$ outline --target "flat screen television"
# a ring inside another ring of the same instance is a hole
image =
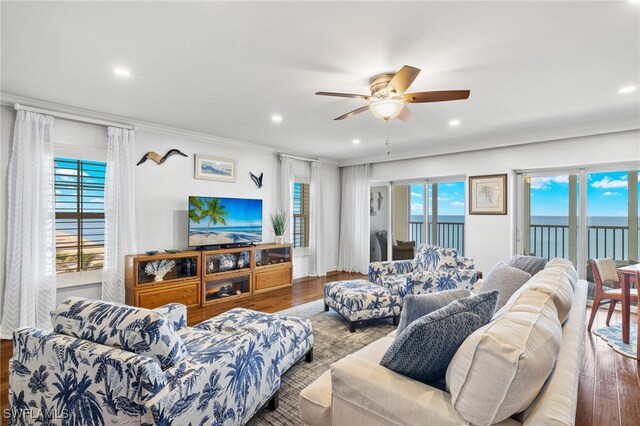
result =
[[[246,245],[262,241],[262,199],[249,199],[189,196],[189,216],[188,245],[192,247]]]

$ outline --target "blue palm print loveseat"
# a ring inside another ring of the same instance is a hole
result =
[[[377,262],[370,263],[368,271],[368,281],[386,287],[402,297],[408,294],[420,294],[453,289],[465,289],[472,290],[477,280],[477,276],[473,260],[459,255],[455,249],[443,248],[433,245],[423,244],[418,248],[414,259],[408,260]]]
[[[186,306],[174,304],[151,310],[79,298],[69,298],[52,311],[53,332],[31,327],[16,330],[13,337],[14,355],[10,362],[9,420],[11,425],[56,424],[73,426],[118,424],[135,425],[240,425],[245,423],[278,392],[281,374],[306,352],[312,354],[313,337],[309,320],[236,309],[192,327],[186,327]]]

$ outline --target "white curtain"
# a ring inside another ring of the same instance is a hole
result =
[[[340,222],[339,255],[339,269],[343,271],[367,273],[369,260],[369,165],[359,165],[341,168],[341,199]]]
[[[16,116],[8,174],[7,244],[4,303],[0,335],[1,339],[10,339],[14,330],[24,326],[34,326],[46,329],[51,329],[50,312],[56,305],[55,242],[55,208],[53,146],[52,136],[53,118],[45,115],[19,110]]]
[[[310,234],[309,257],[309,276],[322,276],[326,275],[326,260],[325,249],[324,226],[324,217],[321,162],[311,162],[311,169],[310,194]]]
[[[113,127],[107,127],[108,136],[107,159],[105,186],[105,258],[103,274],[102,300],[124,303],[125,299],[125,255],[136,253],[135,183],[135,152],[134,131]]]
[[[291,158],[280,155],[280,164],[279,187],[280,188],[279,195],[278,209],[287,215],[287,226],[283,240],[287,243],[291,243],[293,239],[292,236],[292,220],[293,220],[291,212],[292,186],[294,178],[293,163],[293,159]]]

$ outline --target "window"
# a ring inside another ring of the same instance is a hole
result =
[[[92,161],[60,157],[55,157],[56,229],[56,273],[61,274],[102,269],[104,260],[104,197],[106,162]]]
[[[293,199],[293,244],[294,248],[309,247],[309,220],[310,216],[309,193],[309,183],[294,182]]]
[[[432,244],[449,248],[455,248],[460,255],[464,255],[465,201],[465,181],[437,181],[439,182],[428,183],[428,216],[429,236],[428,241]]]
[[[640,229],[638,225],[639,198],[638,169],[625,170],[616,166],[602,166],[602,169],[588,169],[559,170],[545,173],[523,172],[518,174],[518,205],[519,211],[517,229],[518,253],[529,253],[548,258],[563,257],[572,261],[582,277],[592,280],[589,259],[611,257],[620,265],[637,262],[640,246]]]

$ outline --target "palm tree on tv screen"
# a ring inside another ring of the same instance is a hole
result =
[[[198,223],[205,218],[209,218],[205,237],[208,238],[210,234],[209,230],[212,223],[216,225],[219,223],[226,226],[226,221],[225,219],[229,214],[225,207],[218,198],[212,198],[208,199],[203,202],[199,197],[191,197],[190,202],[194,208],[190,209],[189,214],[190,221],[191,220]]]

